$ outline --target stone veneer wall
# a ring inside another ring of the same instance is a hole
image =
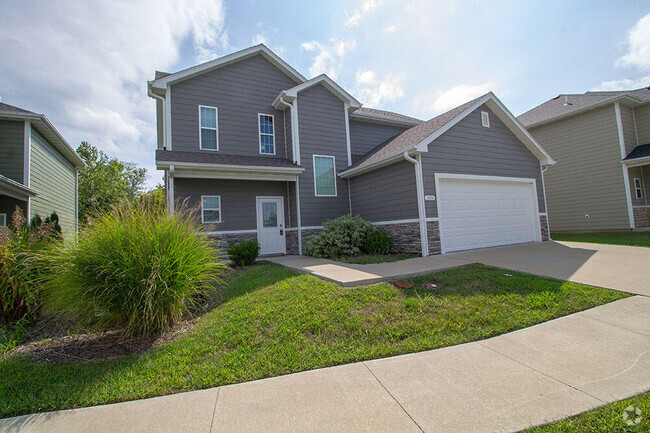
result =
[[[295,255],[299,254],[298,237],[298,230],[286,230],[285,233],[286,246],[287,254]]]
[[[635,228],[650,227],[650,206],[645,208],[633,208],[633,212]]]
[[[257,233],[234,233],[230,234],[224,234],[210,235],[210,238],[215,241],[218,245],[222,246],[227,247],[234,244],[238,244],[244,241],[251,239],[257,239]]]
[[[541,237],[542,241],[547,241],[551,238],[549,236],[549,232],[548,219],[546,215],[540,215],[539,218],[540,219]]]
[[[421,244],[419,226],[419,222],[413,223],[391,224],[377,226],[377,227],[386,231],[393,237],[393,252],[404,253],[412,253],[416,254],[421,253]]]
[[[437,221],[428,221],[427,224],[427,232],[429,248],[429,254],[432,255],[441,254],[441,246],[440,239],[439,222]]]

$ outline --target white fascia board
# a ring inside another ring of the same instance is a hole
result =
[[[0,175],[0,192],[7,195],[20,200],[25,200],[30,197],[38,195],[37,192],[30,188],[29,188],[22,184],[4,176]]]
[[[278,97],[284,94],[284,97],[290,102],[297,97],[298,93],[309,88],[319,84],[324,85],[327,89],[344,102],[350,103],[350,109],[354,108],[355,109],[361,107],[361,103],[325,74],[322,74],[318,76],[302,83],[292,88],[283,91]]]
[[[346,170],[342,172],[337,175],[341,178],[349,178],[354,177],[367,172],[372,171],[377,169],[391,164],[404,159],[404,152],[415,153],[421,153],[416,151],[415,146],[410,147],[399,151],[377,160],[372,163],[365,165]]]
[[[167,86],[190,78],[208,71],[220,68],[247,58],[257,54],[261,54],[268,60],[296,82],[301,83],[306,81],[306,78],[287,63],[262,43],[231,54],[200,64],[152,81],[151,86],[155,89],[166,90]]]
[[[629,168],[634,167],[646,165],[650,165],[650,156],[646,157],[642,157],[629,160],[625,160],[621,161],[623,164]]]
[[[158,169],[163,169],[167,168],[171,165],[175,166],[177,170],[180,168],[194,168],[213,169],[217,170],[222,169],[230,171],[253,171],[279,173],[294,173],[301,174],[305,169],[301,167],[283,167],[261,166],[234,165],[226,164],[218,164],[202,163],[188,162],[166,161],[157,161],[156,165]]]

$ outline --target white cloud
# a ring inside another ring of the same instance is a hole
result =
[[[228,34],[225,28],[225,13],[221,1],[203,0],[188,2],[153,0],[134,2],[99,1],[87,2],[69,0],[54,2],[23,1],[0,9],[0,59],[1,93],[4,102],[46,114],[72,145],[77,146],[81,140],[86,140],[113,155],[151,168],[155,146],[155,104],[146,94],[146,81],[153,79],[154,71],[175,67],[181,58],[181,46],[189,40],[197,60],[209,60],[228,47]],[[151,185],[159,181],[157,174],[152,173]]]
[[[384,32],[389,33],[395,33],[397,29],[398,28],[394,25],[390,25],[384,28]]]
[[[252,38],[251,43],[252,45],[256,45],[261,43],[267,45],[268,43],[267,39],[264,35],[260,34],[257,34]]]
[[[443,91],[438,91],[432,102],[429,98],[420,97],[417,102],[421,110],[434,114],[438,114],[449,110],[495,89],[496,85],[490,82],[474,85],[466,84],[462,84]]]
[[[647,14],[637,22],[635,26],[628,31],[628,52],[616,61],[616,66],[635,66],[640,70],[650,70],[650,14]]]
[[[617,91],[638,89],[642,87],[646,87],[650,86],[650,75],[635,79],[626,79],[607,81],[603,82],[591,90],[595,91]]]
[[[343,58],[347,53],[355,48],[357,42],[353,39],[347,40],[342,40],[330,39],[329,44],[323,44],[317,41],[301,42],[301,47],[307,51],[317,53],[313,59],[313,63],[309,70],[312,77],[325,73],[333,79],[337,78],[342,65],[341,63]]]
[[[380,6],[382,2],[378,0],[364,0],[362,3],[360,8],[351,14],[346,12],[347,18],[348,18],[344,24],[348,27],[358,27],[360,22],[367,14]]]
[[[376,73],[371,70],[360,70],[356,72],[355,79],[357,87],[356,93],[363,104],[373,107],[381,107],[384,102],[393,102],[404,96],[403,84],[403,77],[389,74],[385,75],[381,78],[378,78]]]

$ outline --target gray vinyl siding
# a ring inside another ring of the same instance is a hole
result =
[[[596,231],[622,229],[629,229],[629,223],[626,197],[621,164],[621,154],[614,104],[532,129],[532,134],[557,162],[556,166],[551,166],[544,174],[551,231]],[[589,214],[589,219],[585,219],[585,214]]]
[[[181,202],[187,199],[187,204],[191,207],[196,206],[200,209],[202,195],[217,195],[221,197],[221,223],[214,225],[211,231],[252,230],[257,230],[256,209],[256,196],[280,196],[284,198],[285,208],[285,226],[287,219],[287,182],[273,181],[234,180],[226,179],[203,179],[175,178],[174,183],[175,201]]]
[[[647,166],[633,167],[628,169],[631,197],[633,206],[646,206],[650,205],[650,201],[648,200],[647,193],[650,192],[650,165],[645,165]],[[642,193],[643,197],[640,199],[636,198],[634,182],[635,177],[641,181]]]
[[[163,146],[164,127],[163,120],[163,101],[156,99],[156,126],[157,148],[162,150]]]
[[[0,123],[0,174],[1,174],[19,183],[23,183],[24,157],[24,122],[18,121],[8,121],[2,120]]]
[[[405,131],[409,127],[402,127],[372,122],[360,121],[350,119],[350,138],[353,164],[362,156],[389,139],[398,135]]]
[[[637,141],[636,132],[633,109],[625,106],[621,106],[621,119],[623,128],[624,138],[625,143],[626,155],[630,153],[638,144]]]
[[[650,144],[650,103],[646,104],[635,108],[635,112],[636,130],[638,137],[638,144],[641,145],[646,144]]]
[[[352,214],[361,216],[375,222],[418,218],[417,195],[414,164],[406,161],[402,161],[358,176],[350,179],[350,184],[352,200]]]
[[[287,182],[287,193],[288,201],[287,206],[288,210],[287,217],[287,227],[298,227],[297,216],[297,212],[296,189],[296,182]]]
[[[181,151],[214,152],[199,149],[199,105],[218,107],[218,152],[225,154],[250,155],[254,156],[259,155],[259,142],[258,113],[274,115],[276,154],[268,157],[285,158],[283,112],[274,109],[271,105],[275,97],[283,90],[293,87],[297,84],[259,54],[252,57],[207,73],[202,74],[171,86],[171,112],[172,150]]]
[[[30,199],[30,212],[31,216],[38,214],[44,219],[53,212],[57,213],[64,235],[76,233],[76,170],[45,138],[32,128],[31,137],[30,188],[36,191],[38,195]]]
[[[445,173],[526,178],[536,179],[539,212],[545,212],[544,197],[541,174],[541,169],[539,161],[495,114],[487,106],[482,105],[430,144],[427,153],[422,154],[424,191],[425,195],[436,195],[434,173]],[[435,201],[426,201],[426,217],[437,217],[437,206]],[[490,119],[490,128],[483,127],[481,123],[481,111],[488,111]]]
[[[293,161],[292,141],[291,108],[286,108],[283,113],[283,118],[284,134],[286,146],[286,158]]]
[[[301,165],[306,171],[300,176],[301,220],[302,226],[320,226],[325,219],[334,218],[349,213],[348,185],[346,180],[336,177],[337,197],[316,197],[314,188],[313,165],[313,154],[335,157],[336,171],[341,172],[348,166],[347,159],[347,145],[344,108],[343,102],[321,85],[317,85],[298,93],[299,138]]]

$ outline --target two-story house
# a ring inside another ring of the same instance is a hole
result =
[[[550,227],[554,231],[576,231],[581,232],[615,230],[628,230],[637,228],[650,227],[650,201],[647,196],[650,191],[650,87],[627,91],[602,91],[577,94],[560,95],[526,112],[517,118],[559,163],[545,172]]]
[[[156,99],[158,135],[156,166],[165,172],[166,194],[171,211],[183,201],[200,207],[200,216],[208,232],[230,243],[257,237],[263,254],[301,254],[305,238],[321,229],[324,220],[347,214],[360,215],[394,235],[396,251],[416,252],[423,255],[547,239],[546,213],[542,169],[555,162],[491,92],[425,122],[396,113],[362,107],[360,102],[325,74],[308,80],[262,44],[172,74],[157,72],[154,80],[148,83],[149,96]]]
[[[44,219],[56,211],[64,235],[76,233],[78,227],[77,202],[78,183],[77,172],[86,165],[79,156],[44,115],[35,113],[0,102],[0,226],[8,226],[16,207],[20,208],[28,220],[37,215]]]

